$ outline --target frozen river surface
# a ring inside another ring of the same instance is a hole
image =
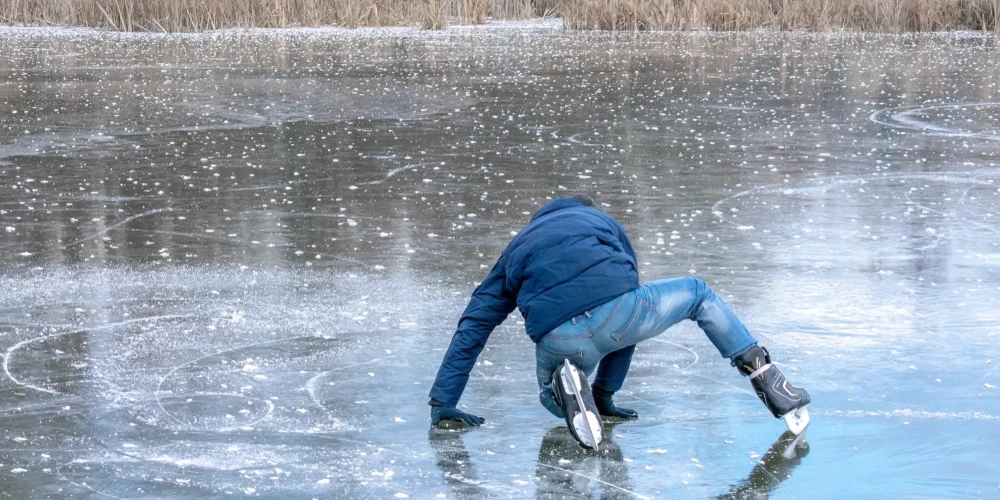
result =
[[[887,36],[780,34],[645,34],[565,33],[544,22],[428,33],[413,30],[241,32],[172,36],[5,29],[0,34],[0,497],[20,498],[598,498],[999,498],[1000,492],[1000,61],[996,43],[975,35]],[[516,313],[490,338],[461,403],[488,423],[470,431],[430,430],[426,395],[466,299],[510,238],[548,198],[586,191],[628,227],[645,279],[696,274],[725,297],[795,382],[814,395],[806,444],[792,447],[741,378],[692,324],[680,325],[641,347],[618,402],[641,413],[640,420],[609,426],[610,442],[603,454],[582,453],[563,426],[536,403],[532,346]]]

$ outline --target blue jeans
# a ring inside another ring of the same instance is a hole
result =
[[[594,385],[611,392],[619,390],[624,382],[636,344],[656,336],[683,319],[695,320],[723,357],[733,359],[758,343],[729,307],[701,279],[689,277],[653,281],[567,321],[542,337],[536,346],[536,374],[540,390],[539,398],[543,406],[556,416],[563,417],[563,412],[552,398],[551,381],[553,372],[567,358],[588,376],[598,367]]]

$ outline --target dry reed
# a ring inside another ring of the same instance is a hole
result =
[[[621,30],[667,30],[688,29],[743,30],[760,28],[821,31],[848,30],[891,32],[975,29],[1000,35],[1000,0],[0,0],[0,23],[14,24],[87,26],[127,31],[196,31],[229,27],[343,26],[354,27],[409,25],[439,30],[450,23],[477,24],[485,22],[488,17],[509,19],[537,16],[555,16],[563,18],[566,27],[572,29]]]
[[[901,32],[973,29],[996,33],[1000,32],[998,24],[999,0],[564,0],[560,13],[569,29],[632,30],[671,30],[697,28],[719,30],[744,30],[760,28],[823,31],[850,30],[882,32]]]
[[[446,7],[444,0],[428,0],[418,9],[418,15],[420,18],[420,25],[423,29],[434,30],[439,30],[444,28],[447,24]]]

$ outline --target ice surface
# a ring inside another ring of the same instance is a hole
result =
[[[550,20],[431,32],[407,29],[226,31],[199,35],[138,35],[79,30],[0,30],[0,357],[0,498],[280,497],[295,498],[721,498],[930,497],[993,498],[1000,489],[999,441],[1000,225],[1000,72],[996,42],[973,34],[897,36],[754,33],[566,33]],[[429,429],[426,395],[466,298],[512,236],[548,198],[586,190],[631,233],[644,279],[691,274],[704,278],[734,307],[792,382],[813,394],[807,442],[793,441],[692,324],[681,325],[641,347],[617,403],[640,412],[637,422],[607,423],[602,453],[588,453],[537,403],[532,347],[516,314],[490,338],[461,403],[488,420],[482,429]]]

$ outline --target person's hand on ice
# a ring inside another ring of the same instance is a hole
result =
[[[439,425],[442,421],[454,421],[463,422],[470,426],[479,426],[485,422],[484,418],[464,412],[452,406],[447,406],[443,403],[432,399],[430,403],[431,407],[431,425],[435,426]]]

